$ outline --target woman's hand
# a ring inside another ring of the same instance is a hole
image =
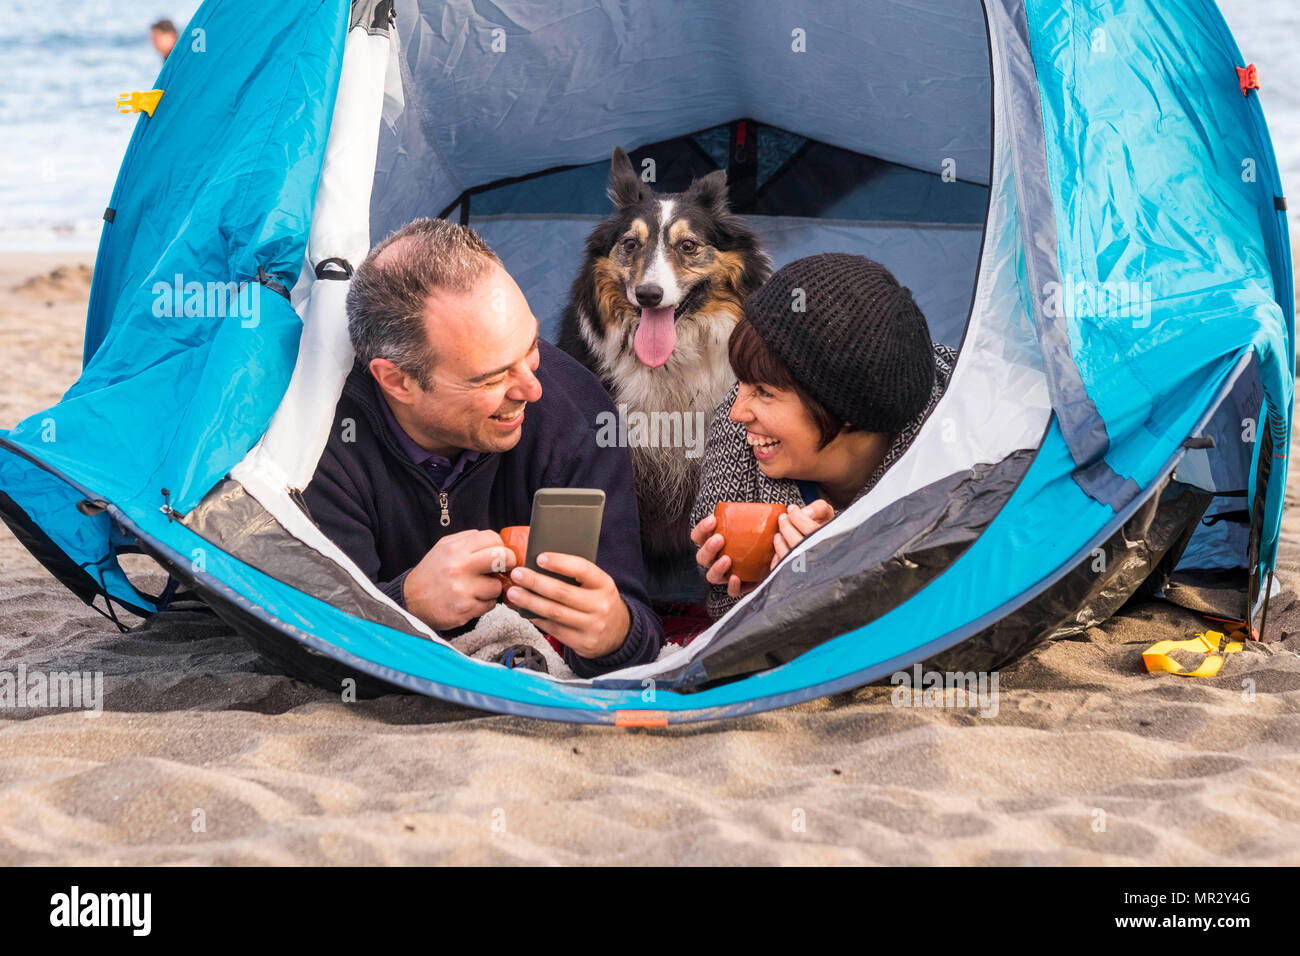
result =
[[[724,537],[715,531],[717,523],[715,515],[709,514],[691,530],[691,540],[698,548],[696,556],[697,564],[706,569],[706,580],[713,585],[726,586],[728,595],[733,598],[739,598],[753,589],[757,584],[741,582],[738,576],[729,573],[731,566],[731,558],[722,554],[725,543]]]
[[[796,546],[808,536],[829,522],[834,516],[834,511],[831,505],[823,499],[817,499],[812,503],[801,508],[792,504],[788,507],[787,514],[781,515],[778,520],[778,531],[774,537],[775,553],[771,566],[773,568]]]

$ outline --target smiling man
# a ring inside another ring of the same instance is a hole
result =
[[[329,442],[304,496],[313,519],[387,595],[440,633],[460,630],[493,607],[503,592],[495,571],[511,569],[510,601],[536,614],[536,625],[564,645],[566,662],[584,678],[655,659],[662,644],[662,631],[645,593],[631,461],[625,449],[597,446],[598,422],[614,408],[599,381],[573,359],[539,338],[539,327],[521,291],[491,249],[471,229],[439,219],[411,222],[375,247],[353,276],[346,304],[356,364],[345,385]],[[548,555],[548,567],[577,581],[577,586],[519,568],[497,532],[506,526],[529,524],[533,493],[543,487],[601,488],[607,497],[596,563],[571,555]]]

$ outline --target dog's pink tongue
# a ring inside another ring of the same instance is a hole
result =
[[[640,322],[634,337],[634,349],[639,359],[649,367],[660,367],[666,363],[675,346],[676,338],[674,319],[675,307],[669,306],[654,308],[642,308]]]

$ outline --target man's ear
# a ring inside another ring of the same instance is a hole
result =
[[[638,202],[644,197],[643,186],[626,152],[620,147],[616,147],[612,157],[607,194],[616,207],[621,209]]]
[[[389,360],[377,357],[372,359],[369,364],[369,371],[383,390],[397,400],[406,404],[412,404],[415,398],[414,391],[414,383],[410,377]]]

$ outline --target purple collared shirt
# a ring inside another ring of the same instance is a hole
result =
[[[399,445],[411,460],[426,472],[440,491],[445,491],[468,466],[480,457],[481,452],[470,450],[461,451],[454,465],[448,458],[426,450],[416,443],[402,428],[396,419],[381,388],[372,377],[372,382],[380,409],[392,433]]]

